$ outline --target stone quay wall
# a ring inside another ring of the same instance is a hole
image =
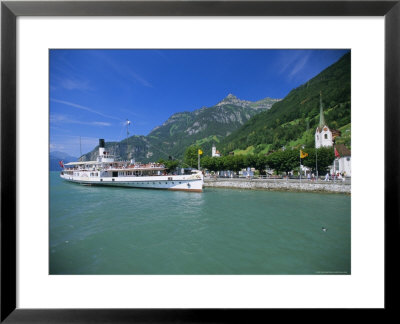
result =
[[[313,192],[342,193],[351,194],[351,184],[349,183],[338,181],[335,182],[331,181],[319,181],[315,182],[305,179],[300,182],[299,180],[271,179],[253,179],[231,178],[204,178],[204,187],[206,187],[244,189],[254,189],[284,191]]]

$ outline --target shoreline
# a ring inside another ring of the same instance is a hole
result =
[[[253,179],[231,178],[220,178],[216,179],[204,178],[204,187],[219,188],[241,189],[254,190],[288,191],[293,192],[303,192],[326,193],[339,193],[351,195],[351,184],[347,183],[333,182],[311,182],[305,179],[301,183],[297,180],[269,179]]]

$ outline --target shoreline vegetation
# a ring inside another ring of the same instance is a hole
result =
[[[340,181],[320,181],[314,182],[307,179],[298,180],[288,179],[290,180],[282,179],[254,179],[232,178],[204,178],[204,187],[234,189],[261,190],[282,191],[303,192],[326,193],[341,193],[351,195],[351,183],[348,181],[344,182]]]

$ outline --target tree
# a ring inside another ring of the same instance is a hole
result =
[[[170,159],[168,160],[160,159],[156,162],[159,163],[164,164],[164,165],[166,168],[166,170],[168,173],[177,170],[175,169],[179,166],[179,162],[178,160],[174,160]]]
[[[223,165],[225,170],[229,170],[237,172],[241,170],[241,169],[245,167],[245,158],[241,155],[231,156],[233,155],[229,155],[222,158],[223,160]]]
[[[309,154],[306,158],[302,160],[302,164],[310,168],[315,172],[316,170],[316,150],[317,152],[317,157],[318,173],[320,174],[327,171],[331,165],[332,165],[335,158],[334,151],[333,147],[322,147],[318,149],[311,148],[309,149],[305,149],[305,151]]]
[[[246,155],[246,160],[245,160],[247,168],[248,167],[254,167],[254,169],[257,163],[257,155],[253,154],[248,154],[250,155]]]
[[[212,157],[208,156],[201,156],[201,168],[211,170],[209,171],[214,171],[214,162]]]
[[[201,149],[200,146],[196,145],[192,145],[187,148],[184,154],[184,163],[188,166],[193,168],[197,168],[198,162],[198,150]]]
[[[299,155],[299,151],[297,150],[287,150],[281,151],[281,150],[271,154],[266,157],[266,163],[270,168],[275,170],[278,172],[283,172],[281,171],[287,172],[291,171],[296,168],[300,164]]]
[[[239,171],[247,166],[246,163],[246,157],[243,155],[237,155],[233,157],[235,158],[235,160],[236,168],[235,166],[235,171]]]
[[[257,155],[254,168],[260,172],[260,174],[265,174],[266,164],[267,166],[267,161],[266,156],[265,156],[261,154]]]

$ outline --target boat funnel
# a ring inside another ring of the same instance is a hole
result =
[[[105,149],[104,146],[105,148],[105,143],[104,139],[99,139],[99,156],[103,156],[104,154]]]

